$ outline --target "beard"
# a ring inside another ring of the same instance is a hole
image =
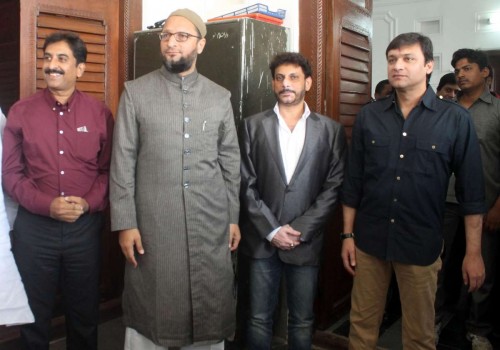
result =
[[[164,57],[163,58],[163,62],[168,72],[176,74],[182,73],[189,70],[192,66],[197,56],[196,50],[192,50],[194,51],[186,57],[181,57],[179,60],[175,61],[169,60]]]
[[[286,89],[288,90],[283,90],[277,93],[275,91],[275,96],[277,100],[280,103],[284,105],[297,105],[303,103],[305,97],[305,93],[306,93],[305,89],[301,90],[297,93],[296,91],[290,90]],[[296,97],[292,100],[286,100],[281,97],[281,93],[286,91],[294,93]]]

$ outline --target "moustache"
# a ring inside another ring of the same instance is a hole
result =
[[[290,89],[284,89],[280,91],[279,94],[288,93],[286,92],[294,93],[296,92]]]
[[[44,70],[44,73],[47,74],[53,74],[51,73],[59,74],[63,75],[64,73],[64,71],[56,69],[50,69],[48,68]]]

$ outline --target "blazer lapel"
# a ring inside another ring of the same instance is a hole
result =
[[[282,156],[279,143],[278,124],[278,120],[276,114],[272,111],[269,113],[267,113],[266,117],[262,122],[270,152],[274,161],[275,161],[278,167],[282,180],[286,185],[286,176],[283,164]]]
[[[317,150],[316,144],[318,143],[321,132],[321,129],[319,119],[314,113],[311,113],[306,121],[306,132],[305,136],[304,145],[295,170],[293,175],[290,181],[289,186],[291,186],[295,180],[297,176],[302,170],[307,163],[308,159],[318,155],[313,155]]]

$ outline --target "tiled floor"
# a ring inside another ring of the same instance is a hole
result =
[[[446,319],[447,323],[440,335],[437,350],[471,350],[470,342],[466,340],[464,321],[459,316],[450,314]],[[402,350],[401,333],[401,317],[392,315],[386,315],[382,325],[378,346],[383,349],[394,350]],[[346,316],[329,330],[338,335],[347,336],[349,327],[348,317]],[[500,350],[500,338],[493,337],[490,339],[495,350]]]
[[[346,349],[347,337],[349,326],[348,316],[346,315],[328,330],[321,332],[316,332],[315,337],[315,345],[313,350],[341,350]],[[470,350],[470,343],[465,339],[463,327],[463,322],[456,317],[451,317],[448,323],[441,333],[440,340],[436,350]],[[123,350],[124,329],[120,317],[99,325],[99,350]],[[378,345],[379,349],[396,350],[402,350],[401,339],[401,319],[396,316],[387,315],[384,320]],[[59,339],[51,343],[50,350],[62,350],[66,349],[65,339]],[[18,350],[20,347],[18,342],[13,342],[9,344],[0,345],[0,350]],[[500,339],[492,338],[494,349],[500,349]],[[286,350],[286,345],[275,344],[272,350]],[[234,347],[226,347],[236,350],[239,350]]]
[[[117,318],[110,321],[103,323],[99,326],[98,341],[98,350],[123,350],[125,330],[122,323],[121,318]],[[66,350],[66,342],[64,338],[58,340],[51,343],[50,350]]]
[[[99,327],[98,344],[99,350],[123,350],[124,330],[121,320],[121,318],[116,318],[110,321],[102,323]],[[64,338],[52,341],[50,345],[50,350],[66,350],[66,342]],[[17,350],[21,349],[21,345],[18,340],[0,345],[0,350]]]

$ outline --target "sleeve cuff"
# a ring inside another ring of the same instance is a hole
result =
[[[266,238],[270,243],[274,237],[281,228],[281,226],[279,226],[279,227],[275,229],[270,233],[266,236]]]

